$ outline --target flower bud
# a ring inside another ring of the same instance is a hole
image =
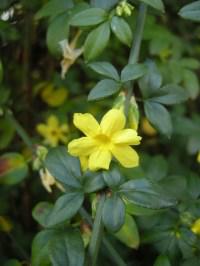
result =
[[[122,0],[116,8],[116,15],[119,16],[130,16],[132,13],[132,11],[134,8],[131,4],[127,3],[127,0],[123,0],[123,2]]]

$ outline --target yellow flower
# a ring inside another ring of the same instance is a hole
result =
[[[73,65],[76,60],[83,52],[83,48],[75,49],[77,41],[80,35],[80,30],[75,36],[73,40],[72,40],[70,44],[67,39],[64,40],[60,42],[60,44],[62,51],[63,55],[63,59],[61,62],[61,77],[64,79],[67,72],[71,65]]]
[[[157,133],[156,129],[152,126],[146,118],[143,118],[141,125],[142,129],[142,130],[146,135],[151,136],[152,136],[152,137],[156,135]]]
[[[192,224],[191,229],[191,231],[195,234],[200,235],[200,218],[199,218]]]
[[[52,190],[51,186],[55,185],[56,186],[62,191],[64,191],[64,189],[62,185],[58,182],[55,179],[46,168],[45,169],[41,169],[39,172],[42,183],[45,189],[50,193],[52,192]]]
[[[44,137],[45,138],[45,142],[53,147],[57,146],[59,142],[66,143],[67,143],[68,139],[66,135],[67,132],[68,134],[68,125],[65,123],[60,125],[57,117],[53,115],[52,115],[48,117],[46,124],[40,123],[42,124],[38,124],[36,128],[38,133]]]
[[[138,136],[136,131],[132,129],[124,129],[126,123],[126,119],[124,114],[122,110],[116,109],[112,109],[103,116],[100,125],[92,115],[88,113],[84,114],[76,113],[74,116],[74,125],[87,136],[71,141],[68,146],[68,150],[71,155],[81,157],[88,157],[88,168],[93,171],[100,169],[108,169],[113,155],[124,167],[130,168],[138,166],[139,162],[139,157],[135,150],[130,147],[130,145],[136,145],[140,144],[141,137]]]
[[[51,84],[46,84],[48,85],[44,87],[41,93],[41,96],[42,100],[50,106],[52,107],[56,107],[62,105],[66,99],[68,94],[66,89],[62,87],[55,89],[53,85]]]
[[[197,162],[200,163],[200,150],[197,155]]]

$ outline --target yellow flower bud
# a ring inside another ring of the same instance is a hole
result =
[[[191,229],[191,231],[195,234],[200,235],[200,218],[199,218],[192,224]]]

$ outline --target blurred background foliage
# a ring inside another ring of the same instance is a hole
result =
[[[81,56],[77,58],[76,63],[70,67],[64,80],[61,76],[61,69],[62,51],[58,43],[64,39],[72,40],[77,33],[75,27],[69,27],[69,20],[73,13],[88,6],[86,2],[76,1],[75,8],[67,12],[73,5],[71,1],[54,1],[55,5],[45,9],[48,1],[34,0],[30,1],[22,0],[0,0],[0,7],[0,148],[1,152],[0,163],[0,265],[29,265],[31,250],[31,242],[41,226],[32,218],[32,209],[40,201],[54,201],[60,192],[55,189],[50,195],[42,186],[39,174],[31,165],[34,158],[30,143],[24,143],[17,133],[21,129],[19,123],[25,129],[35,147],[39,145],[55,146],[66,143],[78,134],[72,124],[72,116],[74,112],[90,112],[98,118],[113,105],[113,98],[107,98],[97,102],[87,102],[87,96],[92,87],[99,81],[99,76],[90,69]],[[146,177],[162,184],[169,193],[179,198],[179,204],[171,210],[150,212],[134,206],[128,206],[128,214],[135,218],[131,221],[127,216],[127,227],[136,232],[131,240],[126,238],[126,228],[121,234],[121,240],[125,246],[110,237],[112,241],[131,265],[168,265],[168,258],[172,261],[173,265],[196,266],[200,264],[200,258],[199,241],[200,229],[192,229],[193,224],[200,216],[200,180],[199,175],[200,165],[200,99],[199,95],[200,85],[200,24],[180,18],[178,13],[181,8],[192,1],[164,0],[166,13],[162,15],[150,8],[145,26],[140,61],[152,60],[163,77],[163,84],[171,83],[183,86],[189,96],[189,100],[185,103],[169,107],[172,118],[173,130],[171,138],[164,137],[146,118],[140,101],[141,95],[137,86],[134,92],[138,101],[140,113],[139,134],[143,139],[140,149],[141,166],[132,170],[120,170],[130,177]],[[122,69],[127,63],[129,47],[123,44],[112,34],[109,42],[103,53],[98,57],[98,61],[109,61],[118,69]],[[138,6],[138,1],[130,1],[135,8],[132,16],[125,18],[133,30]],[[88,32],[87,28],[81,33],[76,46],[80,48]],[[55,141],[51,134],[51,129],[58,131],[61,137]],[[155,261],[158,254],[165,254],[169,257],[161,256]],[[47,131],[41,130],[41,125],[45,126]]]

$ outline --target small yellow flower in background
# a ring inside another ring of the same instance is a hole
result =
[[[68,93],[66,89],[62,87],[56,89],[53,84],[48,84],[42,89],[41,94],[41,96],[42,100],[50,106],[53,107],[57,107],[63,104],[65,101],[67,97]]]
[[[42,183],[45,189],[50,193],[52,192],[52,188],[51,187],[55,185],[58,188],[62,191],[65,191],[63,187],[60,183],[55,180],[55,179],[46,168],[45,169],[41,169],[39,172]]]
[[[138,136],[136,131],[132,129],[124,129],[126,122],[126,118],[122,110],[116,109],[112,109],[103,116],[100,125],[97,121],[92,115],[88,113],[84,114],[78,113],[74,114],[74,120],[73,118],[74,125],[86,135],[86,137],[79,138],[71,141],[68,145],[68,150],[71,155],[80,157],[84,157],[88,158],[88,168],[93,171],[100,169],[104,169],[108,170],[113,155],[124,167],[130,168],[138,166],[139,162],[139,157],[135,150],[130,147],[130,145],[139,145],[142,137]]]
[[[68,126],[66,123],[62,124],[60,124],[58,119],[56,116],[53,115],[49,116],[46,122],[46,124],[40,123],[42,124],[38,124],[36,128],[38,133],[45,138],[45,143],[53,147],[57,146],[59,143],[60,142],[66,144],[68,140],[67,134],[69,130]]]
[[[197,155],[197,162],[200,163],[200,150]]]
[[[76,45],[81,32],[79,31],[78,31],[73,40],[69,43],[67,39],[64,40],[60,42],[61,50],[62,48],[63,58],[61,62],[61,77],[64,79],[67,72],[70,67],[74,64],[76,60],[83,52],[83,48],[75,49]]]
[[[195,234],[200,235],[200,218],[199,218],[192,224],[191,229],[191,231]]]
[[[156,129],[152,126],[146,118],[143,118],[141,124],[142,131],[148,136],[151,136],[152,137],[156,135],[157,133]]]

